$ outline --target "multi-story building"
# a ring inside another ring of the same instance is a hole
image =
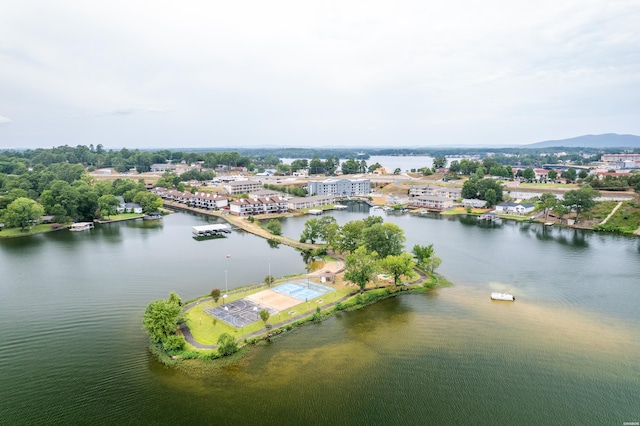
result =
[[[223,187],[228,194],[233,195],[242,194],[246,194],[254,192],[262,189],[263,187],[262,183],[256,181],[250,180],[238,180],[225,183]]]
[[[369,179],[327,179],[323,181],[314,181],[308,182],[307,189],[308,194],[313,195],[326,195],[343,196],[362,195],[369,194],[371,188]]]
[[[230,203],[230,213],[234,215],[243,216],[267,214],[280,213],[288,212],[288,200],[282,197],[263,197],[261,198],[250,198],[237,200]]]
[[[462,189],[455,187],[446,187],[440,186],[429,185],[425,186],[412,186],[409,191],[409,195],[412,197],[427,196],[433,196],[447,198],[455,200],[462,197]]]
[[[289,209],[294,210],[298,210],[311,208],[334,204],[336,203],[336,198],[332,195],[314,195],[316,196],[300,197],[292,198],[288,200],[288,205]]]

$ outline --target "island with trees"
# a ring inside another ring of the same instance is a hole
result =
[[[314,218],[307,221],[299,240],[306,241],[315,238],[314,246],[304,249],[302,253],[309,262],[321,255],[325,264],[344,266],[335,268],[336,274],[331,286],[333,292],[318,299],[303,301],[284,312],[273,313],[261,308],[252,323],[237,328],[206,313],[209,309],[235,302],[284,281],[290,281],[292,277],[280,280],[268,275],[262,285],[238,289],[221,299],[221,290],[215,287],[209,294],[183,304],[179,297],[172,292],[166,300],[157,300],[150,303],[144,315],[143,324],[149,335],[151,351],[167,364],[176,365],[185,360],[208,360],[229,356],[248,346],[264,341],[309,322],[318,322],[338,312],[358,309],[387,298],[407,293],[421,293],[449,283],[435,272],[441,261],[435,254],[433,244],[425,246],[415,245],[410,253],[405,251],[404,243],[406,239],[403,230],[393,223],[385,223],[381,216],[372,216],[339,226],[332,217],[326,216],[319,220]]]

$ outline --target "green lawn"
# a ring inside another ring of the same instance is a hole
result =
[[[7,238],[27,236],[42,233],[49,232],[55,230],[51,226],[51,224],[41,224],[28,227],[25,232],[21,232],[21,228],[3,228],[0,232],[0,238]]]
[[[631,201],[623,202],[623,204],[610,219],[609,219],[605,225],[597,226],[596,229],[604,231],[618,232],[628,234],[633,234],[640,226],[640,206],[634,202]],[[616,204],[618,203],[614,202],[612,203]]]
[[[443,215],[450,215],[467,214],[480,215],[490,210],[486,209],[482,209],[472,208],[470,213],[467,213],[466,208],[462,207],[454,207],[456,208],[449,209],[440,213]]]
[[[581,214],[581,218],[591,220],[596,220],[600,222],[608,216],[618,203],[617,201],[605,201],[601,202],[597,202],[594,207],[587,211]]]
[[[579,189],[579,186],[574,184],[549,183],[520,183],[517,187],[528,188],[536,188],[559,189],[568,189],[566,190],[575,189]]]
[[[260,319],[242,328],[235,328],[218,319],[214,325],[213,317],[203,311],[218,306],[222,306],[222,298],[216,303],[209,297],[204,297],[197,302],[199,303],[184,313],[186,322],[195,340],[203,344],[216,344],[219,337],[222,333],[227,333],[239,339],[246,335],[264,328],[264,322]],[[273,316],[268,320],[268,324],[274,324],[304,313],[313,314],[317,306],[327,304],[355,291],[355,287],[350,288],[342,288],[330,293],[321,296],[308,302],[303,302]],[[227,303],[244,298],[249,295],[265,289],[266,287],[257,288],[250,288],[242,292],[229,295]],[[280,284],[290,279],[279,279],[273,286]],[[196,350],[191,345],[187,344],[188,350]],[[321,298],[322,302],[318,303]]]
[[[121,213],[123,214],[118,214],[109,216],[102,219],[102,220],[113,221],[118,221],[136,218],[140,218],[144,216],[144,214],[132,213]]]

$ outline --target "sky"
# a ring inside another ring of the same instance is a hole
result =
[[[0,148],[48,148],[64,145],[103,145],[105,149],[280,146],[305,147],[420,147],[517,145],[590,134],[613,133],[640,134],[640,0],[516,0],[380,1],[320,0],[267,1],[61,0],[0,0]]]

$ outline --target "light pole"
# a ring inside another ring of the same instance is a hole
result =
[[[228,285],[227,274],[227,270],[224,270],[225,276],[225,294],[223,297],[223,299],[226,305],[226,299],[228,296]]]

